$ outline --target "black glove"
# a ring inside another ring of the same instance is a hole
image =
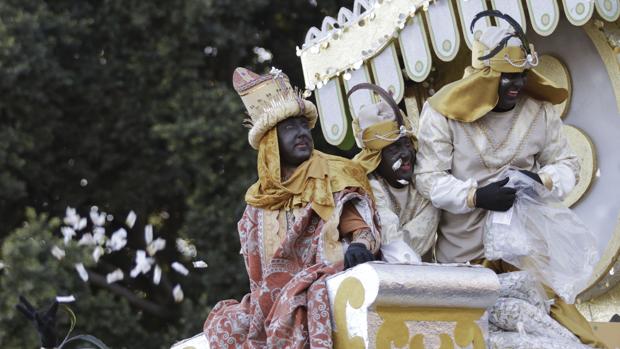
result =
[[[57,345],[57,338],[55,333],[56,321],[56,315],[59,303],[55,300],[51,306],[45,311],[37,312],[35,308],[29,303],[25,297],[19,296],[20,303],[16,305],[16,308],[29,319],[34,322],[40,338],[42,348],[55,348]]]
[[[351,243],[345,253],[344,260],[344,268],[347,269],[366,262],[373,261],[374,257],[372,253],[368,250],[364,244],[360,243]]]
[[[540,183],[541,184],[543,184],[541,179],[539,175],[533,172],[525,170],[518,170],[522,173],[526,175],[536,181]]]
[[[509,182],[509,178],[506,178],[500,181],[491,183],[476,190],[476,207],[494,211],[506,211],[511,208],[514,202],[516,190],[512,188],[503,187]]]

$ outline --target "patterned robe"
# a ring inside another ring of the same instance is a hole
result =
[[[330,311],[327,291],[324,280],[328,276],[343,270],[342,258],[346,245],[339,236],[338,225],[344,204],[350,200],[354,200],[355,207],[370,228],[376,241],[381,241],[376,228],[378,220],[371,201],[368,197],[357,192],[347,190],[334,194],[336,205],[332,218],[324,222],[309,206],[288,212],[259,209],[248,205],[238,225],[241,247],[250,281],[250,292],[239,302],[232,300],[220,301],[211,312],[204,326],[204,331],[212,348],[332,348]]]

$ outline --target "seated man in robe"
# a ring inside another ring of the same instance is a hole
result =
[[[440,211],[417,192],[412,178],[416,154],[415,146],[417,141],[409,122],[399,109],[396,103],[386,91],[375,85],[359,84],[360,88],[370,89],[380,94],[385,100],[375,104],[364,106],[359,110],[359,116],[353,123],[356,140],[362,150],[353,160],[361,165],[366,170],[373,193],[381,224],[382,248],[383,258],[388,261],[409,261],[406,257],[408,249],[399,248],[398,241],[404,242],[416,255],[411,257],[418,260],[427,253],[425,260],[430,260],[436,237],[436,232]],[[355,86],[349,93],[349,95],[359,89]]]
[[[499,273],[513,271],[514,267],[500,260],[491,262],[484,259],[483,232],[486,218],[490,211],[508,211],[515,201],[515,189],[505,187],[509,178],[497,178],[506,167],[516,167],[560,197],[567,195],[577,183],[580,165],[562,132],[562,122],[553,104],[559,104],[567,98],[567,91],[559,87],[532,68],[538,63],[538,56],[527,40],[522,29],[514,19],[500,13],[514,28],[510,30],[499,27],[487,27],[472,46],[472,66],[468,67],[463,78],[445,86],[427,101],[423,107],[419,135],[419,150],[416,169],[417,189],[437,207],[444,210],[440,219],[436,253],[438,261],[443,263],[460,262],[482,263]],[[594,335],[590,326],[576,308],[557,297],[551,308],[551,316],[587,344],[605,347]],[[474,21],[488,15],[497,16],[497,11],[479,14]],[[547,296],[554,297],[552,290]]]
[[[239,302],[232,300],[221,301],[214,307],[204,325],[204,330],[212,348],[332,348],[331,329],[328,295],[324,280],[328,276],[360,263],[371,261],[379,248],[380,239],[371,191],[364,170],[351,161],[314,150],[310,131],[317,119],[317,110],[312,103],[303,99],[292,89],[286,76],[279,71],[260,76],[244,68],[237,68],[233,75],[233,83],[250,115],[249,144],[258,151],[258,181],[246,192],[247,207],[238,225],[241,248],[250,282],[250,293]]]

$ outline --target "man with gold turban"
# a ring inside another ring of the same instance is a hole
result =
[[[570,192],[578,180],[580,164],[562,132],[562,120],[552,105],[562,103],[567,97],[567,92],[533,69],[538,63],[538,55],[525,36],[522,29],[515,20],[494,10],[477,15],[472,23],[485,16],[501,17],[512,25],[513,29],[491,26],[484,30],[472,46],[472,65],[467,68],[462,79],[444,86],[426,102],[421,115],[416,173],[416,188],[437,207],[443,209],[440,221],[436,251],[437,260],[442,263],[459,262],[481,263],[499,273],[513,271],[514,267],[500,260],[491,262],[484,259],[483,231],[489,211],[508,211],[515,201],[515,190],[505,186],[509,178],[499,178],[501,171],[513,166],[540,183],[561,198]],[[603,346],[594,335],[588,323],[573,305],[568,305],[549,290],[548,297],[555,297],[555,302],[551,307],[551,316],[577,336],[583,343]]]
[[[366,169],[381,222],[382,251],[383,259],[389,262],[404,262],[418,260],[432,249],[435,242],[437,225],[439,220],[439,210],[432,205],[429,200],[423,197],[416,191],[413,176],[414,165],[416,157],[416,138],[409,121],[402,113],[389,93],[374,84],[359,84],[349,91],[349,95],[360,89],[371,89],[384,99],[380,102],[362,107],[353,123],[354,135],[357,143],[361,150],[353,160]],[[411,253],[411,260],[405,257]],[[399,242],[405,243],[403,247]]]
[[[244,68],[237,68],[233,75],[233,83],[250,115],[249,143],[258,153],[258,181],[246,192],[247,207],[238,225],[241,248],[250,282],[250,293],[239,302],[232,300],[221,301],[214,307],[204,325],[204,331],[212,348],[332,348],[330,312],[325,278],[354,265],[373,260],[380,243],[378,220],[371,197],[371,192],[364,170],[351,161],[314,150],[310,130],[317,120],[317,111],[314,104],[301,98],[291,87],[287,76],[277,69],[268,74],[260,76]]]

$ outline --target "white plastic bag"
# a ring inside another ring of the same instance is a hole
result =
[[[486,220],[484,236],[485,257],[490,260],[501,259],[523,270],[528,271],[543,283],[550,287],[566,302],[573,303],[577,294],[585,287],[599,258],[596,237],[572,211],[563,204],[561,200],[539,183],[515,169],[508,169],[497,179],[511,178],[506,186],[515,188],[517,192],[513,207],[505,212],[490,212]]]

